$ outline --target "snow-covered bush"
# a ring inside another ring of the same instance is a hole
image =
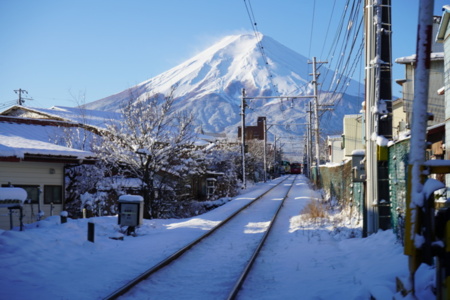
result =
[[[116,213],[116,204],[113,199],[115,195],[111,195],[99,193],[98,188],[101,183],[110,173],[108,168],[100,162],[94,165],[84,165],[70,166],[65,169],[65,209],[69,214],[70,217],[75,218],[82,216],[83,209],[87,209],[92,212],[92,215],[111,215]]]

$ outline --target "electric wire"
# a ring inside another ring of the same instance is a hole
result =
[[[361,59],[364,47],[362,32],[363,25],[362,0],[346,0],[332,41],[329,47],[326,59],[329,64],[321,76],[322,87],[318,92],[318,98],[323,100],[327,97],[329,103],[335,106],[339,104],[343,95],[351,84],[353,75],[358,68],[362,66]],[[269,76],[271,88],[278,93],[273,82],[273,77],[270,72],[268,59],[262,44],[262,39],[250,0],[244,0],[245,7],[255,36],[257,38],[259,50],[264,61],[265,66]],[[315,23],[320,21],[316,19],[316,0],[313,5],[309,50],[308,57],[311,53]],[[328,40],[332,21],[330,17],[329,19],[320,56],[327,50],[326,43]],[[336,0],[334,0],[332,7],[332,15],[336,8]],[[327,96],[323,97],[319,94],[326,90]],[[325,114],[326,110],[322,110],[319,119]],[[317,71],[323,66],[319,65]],[[306,83],[305,86],[309,85],[311,83]]]
[[[326,69],[324,76],[321,80],[323,82],[328,82],[329,86],[321,88],[319,92],[325,91],[329,95],[318,98],[322,100],[327,99],[326,103],[320,105],[333,105],[335,108],[342,100],[344,94],[351,83],[354,73],[358,67],[362,65],[360,60],[362,56],[364,47],[363,38],[361,38],[362,27],[364,18],[363,19],[361,0],[346,0],[336,32],[328,53],[328,60],[331,66]],[[325,114],[328,110],[320,110],[319,119],[322,119]],[[328,38],[328,28],[322,50],[322,54],[325,48],[325,43]],[[328,114],[328,119],[332,118],[333,114]],[[332,8],[335,9],[335,1]],[[332,79],[327,78],[332,75]]]
[[[348,63],[350,58],[352,58],[352,54],[357,40],[360,33],[362,31],[363,17],[360,12],[361,4],[360,5],[361,0],[356,0],[351,5],[347,1],[336,36],[334,44],[330,50],[331,57],[329,61],[331,66],[328,70],[335,69],[333,76],[335,79],[337,73],[340,79],[348,74],[347,69],[349,65]],[[332,89],[332,84],[339,84],[340,80],[334,80],[336,79],[330,81],[330,85],[327,90]],[[339,53],[338,59],[335,65],[333,65],[333,60],[336,56],[336,52],[339,47]],[[324,81],[328,76],[330,71],[326,72]],[[342,32],[346,32],[342,38]],[[345,29],[344,24],[348,24]],[[333,88],[335,90],[340,89],[339,88]],[[356,26],[357,30],[353,30]],[[349,44],[352,47],[348,48]],[[350,5],[351,9],[349,10]],[[362,38],[361,43],[362,45]]]
[[[315,12],[315,7],[316,1],[314,0],[313,3],[312,19],[311,23],[310,38],[309,45],[308,58],[311,57],[312,38],[313,36],[314,30]]]
[[[0,108],[2,108],[12,106],[16,104],[17,104],[17,100],[12,100],[8,101],[5,102],[1,103],[0,104]]]
[[[332,75],[333,76],[332,80],[328,80],[329,86],[323,89],[330,92],[334,95],[341,93],[345,93],[351,81],[356,68],[359,64],[362,53],[363,45],[363,38],[360,38],[363,26],[363,16],[361,12],[361,0],[353,0],[352,2],[348,1],[346,3],[331,47],[329,53],[329,61],[331,66],[327,70],[322,81],[327,82],[328,76]],[[338,48],[340,53],[335,64],[334,61]],[[339,99],[342,97],[334,97],[334,99]],[[344,24],[348,25],[345,28]]]
[[[334,0],[333,5],[331,10],[329,19],[327,27],[325,36],[324,37],[324,41],[323,45],[322,50],[319,57],[321,57],[323,56],[323,52],[325,48],[325,44],[328,39],[329,30],[331,25],[333,13],[335,8],[336,2],[336,0]]]
[[[256,19],[252,8],[251,1],[249,0],[244,0],[244,2],[247,12],[255,37],[257,41],[258,48],[261,54],[264,64],[266,71],[268,74],[269,81],[271,86],[271,90],[275,92],[278,96],[279,93],[273,81],[273,77],[270,71],[269,66],[269,61],[264,49],[262,42],[262,35],[258,29]]]

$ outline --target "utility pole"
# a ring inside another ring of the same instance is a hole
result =
[[[246,187],[246,176],[245,171],[246,173],[245,158],[245,109],[247,105],[246,104],[245,89],[242,89],[242,93],[241,112],[241,123],[242,125],[241,130],[242,156],[242,188],[245,189]]]
[[[32,100],[28,98],[24,98],[23,99],[22,94],[27,94],[29,93],[25,90],[19,88],[18,90],[14,90],[15,93],[19,95],[19,97],[17,103],[19,105],[23,105],[24,101],[24,99],[28,100]]]
[[[308,127],[308,171],[308,176],[311,180],[312,179],[311,172],[312,163],[313,159],[312,148],[312,112],[313,114],[312,107],[312,103],[310,100],[309,104],[309,108],[308,112],[309,114]]]
[[[263,120],[263,124],[264,146],[263,152],[264,158],[263,157],[264,173],[264,182],[268,181],[267,180],[267,161],[266,157],[267,153],[267,125],[266,118],[265,116]]]
[[[365,58],[366,80],[365,118],[366,124],[366,186],[365,213],[364,235],[375,233],[379,229],[388,229],[390,225],[389,217],[390,213],[389,208],[390,200],[387,155],[387,147],[376,142],[380,139],[390,139],[392,135],[392,114],[391,59],[391,0],[365,0]]]
[[[313,57],[313,61],[307,63],[312,64],[313,73],[311,74],[313,78],[312,82],[314,90],[313,99],[314,97],[314,109],[315,121],[314,125],[315,143],[316,165],[315,170],[316,168],[316,185],[320,187],[320,171],[319,167],[320,161],[319,138],[319,117],[318,113],[319,109],[318,98],[318,76],[321,74],[317,72],[317,64],[322,64],[327,63],[326,61],[322,62],[321,61],[317,62],[315,57]]]

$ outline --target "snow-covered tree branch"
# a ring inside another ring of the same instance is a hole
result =
[[[161,207],[161,201],[162,195],[170,195],[175,196],[174,187],[174,182],[178,181],[186,169],[186,160],[189,156],[190,149],[193,149],[194,135],[192,115],[185,112],[177,112],[173,110],[174,99],[173,92],[166,96],[158,94],[137,98],[131,97],[122,110],[123,118],[123,123],[111,123],[108,127],[108,134],[104,136],[94,149],[101,158],[116,168],[125,170],[126,175],[141,179],[141,192],[144,199],[144,217],[149,218],[156,217]]]

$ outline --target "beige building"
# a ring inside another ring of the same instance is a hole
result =
[[[51,141],[59,133],[64,134],[63,129],[75,125],[57,121],[32,119],[0,116],[0,187],[20,187],[27,191],[27,199],[21,207],[23,215],[23,224],[33,223],[41,219],[54,215],[59,215],[64,208],[64,170],[68,165],[88,163],[93,163],[95,158],[93,153],[57,145]],[[11,223],[13,227],[20,226],[20,209],[15,205],[11,205],[6,201],[0,200],[0,229],[10,229]]]
[[[353,115],[345,115],[343,121],[343,127],[344,131],[343,138],[343,143],[344,155],[343,159],[351,159],[352,153],[355,150],[360,150],[365,148],[362,142],[363,139],[362,116],[361,114],[355,114]]]

